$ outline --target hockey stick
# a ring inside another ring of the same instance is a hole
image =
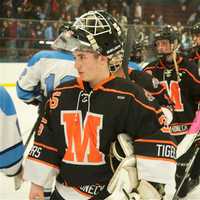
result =
[[[45,109],[44,108],[46,101],[44,101],[39,105],[38,112],[39,115],[32,129],[31,130],[31,131],[24,145],[24,153],[25,153],[30,142],[34,134],[36,129],[40,123],[42,117]],[[23,172],[20,172],[19,174],[14,177],[14,183],[15,189],[16,191],[20,189],[23,182],[22,175]]]
[[[127,80],[131,80],[130,79],[128,72],[128,65],[130,53],[133,45],[134,39],[133,41],[134,35],[134,28],[133,24],[132,24],[128,25],[128,27],[126,41],[124,45],[124,54],[122,64],[123,71]]]
[[[177,158],[181,157],[184,153],[185,154],[192,145],[196,138],[200,132],[200,110],[197,110],[195,116],[191,125],[188,131],[188,132],[180,143],[178,144],[177,149]]]
[[[175,69],[177,76],[177,81],[180,82],[181,80],[179,73],[179,67],[176,60],[177,54],[176,52],[179,47],[179,46],[173,51],[172,56],[173,60],[175,68]]]
[[[187,167],[185,171],[185,174],[179,186],[174,195],[172,200],[177,200],[179,199],[178,194],[187,177],[188,177],[191,169],[193,165],[195,159],[200,149],[200,147],[196,147],[195,151]]]

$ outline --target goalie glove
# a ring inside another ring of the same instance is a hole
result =
[[[129,199],[142,200],[150,200],[148,199],[160,200],[161,196],[157,190],[149,183],[143,180],[141,181],[138,180],[136,164],[136,158],[135,158],[133,145],[132,138],[125,134],[119,134],[117,140],[111,146],[111,159],[113,156],[120,162],[115,171],[113,176],[110,181],[107,187],[107,191],[111,194],[104,200],[125,200]],[[111,165],[114,170],[114,168],[112,163],[112,158],[111,160]]]

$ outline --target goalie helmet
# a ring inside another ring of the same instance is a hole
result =
[[[82,44],[89,47],[93,50],[98,52],[103,55],[108,56],[112,55],[113,54],[122,49],[123,43],[122,29],[116,20],[108,13],[102,10],[98,10],[100,11],[90,11],[82,15],[77,19],[73,25],[74,37],[78,39]]]
[[[80,16],[75,22],[72,27],[74,33],[73,37],[75,37],[81,44],[75,48],[82,50],[91,50],[100,53],[100,54],[108,57],[109,61],[108,62],[110,72],[115,72],[121,67],[124,53],[123,48],[123,32],[121,27],[117,21],[108,13],[102,10],[96,11],[90,11]]]
[[[124,50],[123,52],[123,32],[121,27],[117,21],[108,13],[102,10],[96,11],[90,11],[82,15],[78,18],[76,20],[67,32],[65,30],[60,36],[60,40],[65,45],[61,48],[67,51],[71,51],[72,52],[76,50],[96,52],[100,54],[108,57],[109,61],[109,68],[112,72],[117,70],[122,64]],[[53,43],[56,44],[56,42]]]

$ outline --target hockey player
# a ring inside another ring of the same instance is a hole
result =
[[[167,89],[161,84],[160,83],[158,79],[149,74],[145,72],[136,70],[129,67],[128,70],[129,77],[131,81],[139,85],[143,88],[144,88],[146,94],[149,95],[150,98],[155,98],[158,102],[161,107],[169,120],[169,124],[170,123],[173,117],[173,103],[169,96],[167,92]],[[114,73],[116,77],[117,76],[126,78],[125,77],[123,71],[124,70],[120,67],[116,68]]]
[[[0,171],[7,176],[12,177],[16,176],[17,175],[21,172],[22,167],[21,167],[23,156],[24,150],[24,146],[22,140],[21,134],[19,129],[18,122],[14,105],[10,96],[4,87],[0,87],[0,139]]]
[[[73,25],[66,42],[74,52],[75,60],[75,66],[80,76],[75,80],[62,84],[55,89],[46,105],[46,109],[40,124],[37,128],[33,147],[30,151],[24,167],[24,179],[32,182],[29,197],[30,200],[38,198],[44,200],[42,187],[54,177],[56,177],[56,187],[51,199],[56,200],[71,199],[69,200],[100,199],[116,199],[121,200],[133,196],[138,199],[139,193],[144,196],[150,189],[154,195],[147,196],[151,199],[160,199],[159,195],[153,186],[145,182],[148,186],[145,190],[143,186],[142,192],[138,192],[141,185],[138,180],[144,180],[158,183],[169,184],[173,183],[176,165],[175,160],[176,146],[170,134],[161,130],[165,118],[162,113],[160,108],[152,100],[147,98],[141,88],[131,82],[121,78],[117,78],[110,74],[110,66],[122,64],[122,59],[115,59],[122,51],[121,28],[112,16],[104,11],[90,11],[77,18]],[[124,151],[126,156],[117,168],[114,175],[110,167],[109,154],[111,143],[117,140],[126,142],[121,147]],[[119,137],[121,133],[127,133],[134,142],[135,153],[137,156],[137,174],[136,172],[134,155],[126,141],[126,136]]]
[[[166,115],[169,125],[172,120],[173,116],[173,103],[169,96],[167,92],[167,89],[161,84],[160,83],[158,79],[147,73],[139,70],[136,69],[138,68],[134,68],[130,67],[130,63],[129,61],[128,71],[129,77],[131,81],[137,84],[143,88],[144,88],[146,95],[148,95],[150,99],[151,98],[156,98],[156,99]],[[122,66],[118,65],[114,67],[112,67],[111,72],[114,73],[115,76],[119,76],[120,77],[125,78],[125,75],[123,71]],[[132,57],[134,56],[132,51]]]
[[[200,97],[200,79],[198,71],[198,67],[193,63],[188,61],[188,59],[182,57],[176,53],[177,43],[177,34],[171,26],[167,26],[163,29],[155,33],[155,44],[159,57],[158,61],[149,64],[143,71],[148,72],[155,77],[167,88],[169,96],[170,96],[174,104],[174,113],[173,120],[170,126],[171,128],[171,132],[176,138],[179,144],[178,151],[182,145],[183,138],[191,137],[187,132],[195,116],[196,107],[194,102],[199,101]],[[177,174],[176,173],[177,188],[182,178],[189,159],[191,155],[194,148],[192,146],[185,154],[178,159]],[[188,178],[178,196],[182,197],[186,196],[188,191],[187,182],[188,184]]]
[[[200,59],[200,23],[198,23],[194,25],[191,30],[192,38],[193,46],[191,50],[190,48],[190,54],[188,55],[189,59],[196,62],[196,64],[198,64]]]
[[[29,59],[26,67],[23,71],[17,82],[16,90],[19,98],[23,101],[28,104],[39,105],[38,113],[42,112],[45,100],[55,87],[61,83],[74,79],[78,74],[74,66],[74,60],[73,56],[70,52],[65,50],[65,44],[63,41],[65,34],[70,27],[66,25],[62,25],[60,29],[58,38],[53,42],[52,47],[55,50],[47,50],[38,52]],[[51,190],[51,184],[45,188],[45,200],[48,200],[52,189]],[[38,117],[37,123],[40,119]]]
[[[194,61],[198,66],[199,69],[200,67],[200,32],[200,23],[196,23],[192,28],[191,31],[193,43],[193,47],[194,48],[190,49],[190,53],[188,55],[190,61]],[[191,179],[189,183],[189,190],[190,190],[194,189],[198,184],[199,186],[200,179],[199,181],[200,171],[200,153],[198,153],[193,165],[190,176]],[[197,106],[198,108],[199,106],[199,102],[196,102]],[[199,145],[198,142],[197,144]]]
[[[65,34],[69,27],[61,27],[62,31],[58,37],[51,46],[56,50],[49,50],[41,51],[32,56],[28,61],[27,66],[22,73],[17,83],[17,87],[16,88],[18,97],[26,103],[30,104],[34,104],[38,105],[42,100],[42,96],[47,97],[54,88],[61,83],[67,81],[71,80],[77,76],[77,72],[74,66],[74,60],[72,54],[65,49],[65,44],[63,41]]]

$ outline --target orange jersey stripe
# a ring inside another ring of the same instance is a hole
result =
[[[172,145],[176,147],[177,146],[174,142],[170,141],[157,140],[145,139],[136,139],[135,142],[140,142],[151,143],[155,143],[168,144]]]
[[[177,125],[191,125],[192,122],[187,122],[185,123],[174,123],[170,124],[170,127]]]
[[[194,75],[186,69],[184,68],[180,68],[180,70],[187,72],[192,78],[195,82],[200,84],[200,80],[196,79]]]
[[[27,159],[37,162],[44,165],[52,168],[59,169],[59,167],[53,164],[51,164],[47,162],[36,159],[29,156],[28,155]]]
[[[80,86],[76,84],[77,85],[70,86],[68,86],[57,88],[54,90],[57,91],[68,89],[79,88],[82,88]]]
[[[45,145],[41,143],[35,142],[33,143],[36,144],[36,145],[44,148],[55,152],[58,152],[58,149]]]
[[[139,159],[152,160],[161,160],[162,161],[176,163],[176,162],[175,160],[168,158],[170,159],[166,158],[160,158],[162,157],[158,158],[149,156],[148,158],[148,156],[144,156],[136,155],[136,159],[139,158]]]
[[[124,94],[132,96],[135,100],[137,102],[144,107],[158,114],[159,113],[163,112],[162,111],[161,109],[157,110],[153,107],[147,105],[143,103],[134,96],[136,95],[131,94],[133,93],[121,91],[113,89],[110,89],[102,87],[100,89],[107,92],[111,92],[115,93]]]
[[[153,96],[156,95],[154,96],[161,94],[165,89],[166,88],[162,88],[160,91],[156,92],[150,92]]]

